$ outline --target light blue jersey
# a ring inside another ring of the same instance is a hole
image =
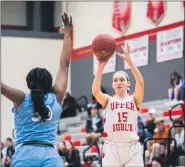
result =
[[[31,99],[31,95],[29,92],[25,97],[24,101],[20,104],[18,108],[13,108],[12,110],[14,114],[14,120],[16,132],[16,145],[18,145],[22,144],[27,141],[36,141],[34,140],[46,142],[54,144],[56,143],[56,138],[58,123],[59,122],[62,111],[62,107],[61,106],[58,102],[55,95],[52,93],[47,93],[44,98],[44,102],[46,106],[50,109],[51,113],[50,114],[50,118],[44,122],[34,118],[33,104]]]
[[[49,118],[44,122],[39,120],[38,118],[34,117],[34,110],[30,92],[25,97],[24,101],[16,109],[15,106],[12,110],[14,114],[14,120],[16,132],[16,144],[17,148],[13,156],[12,160],[11,167],[31,167],[35,166],[40,167],[64,167],[63,161],[60,157],[55,147],[48,147],[28,145],[21,146],[24,142],[31,141],[37,141],[50,143],[55,145],[56,141],[57,129],[60,118],[62,111],[62,107],[58,102],[55,95],[52,93],[47,93],[44,98],[44,102],[50,111]]]

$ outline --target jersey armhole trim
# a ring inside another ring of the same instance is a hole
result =
[[[56,101],[57,105],[61,108],[59,109],[63,109],[62,106],[63,105],[59,103],[57,99],[56,94],[52,93],[53,96]]]
[[[25,97],[23,101],[19,104],[20,105],[16,107],[15,104],[12,108],[12,112],[15,113],[19,110],[24,103],[26,101],[29,94],[28,93],[26,94],[25,92]]]
[[[107,107],[110,100],[110,96],[108,94],[108,98],[106,103],[104,107],[101,108],[103,109],[104,111]]]
[[[135,101],[134,94],[135,93],[131,94],[130,93],[130,98],[132,96],[133,99],[138,112],[140,112],[141,106],[138,106]]]

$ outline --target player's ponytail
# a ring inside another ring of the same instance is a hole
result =
[[[36,115],[40,116],[41,120],[44,121],[49,118],[50,114],[49,113],[50,111],[48,107],[47,108],[44,102],[44,97],[48,92],[52,92],[52,77],[51,75],[46,69],[42,68],[33,68],[28,74],[26,78],[28,88],[31,90],[31,96],[33,104],[34,111],[34,115]]]
[[[41,91],[43,90],[35,89],[31,91],[31,95],[34,109],[34,112],[38,114],[41,118],[42,121],[46,121],[44,120],[48,119],[49,115],[50,110],[49,112],[49,110],[44,103],[44,93]]]

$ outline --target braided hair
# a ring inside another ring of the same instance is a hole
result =
[[[31,96],[34,108],[34,114],[38,114],[41,118],[42,121],[44,121],[49,118],[48,117],[50,111],[49,110],[44,103],[44,95],[48,93],[48,92],[52,92],[52,75],[44,68],[33,68],[28,74],[26,78],[27,85],[31,92]]]

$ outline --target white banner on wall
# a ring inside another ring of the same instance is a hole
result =
[[[104,69],[103,74],[108,73],[115,72],[116,68],[116,51],[112,57],[111,57],[109,61],[106,65]],[[93,75],[95,75],[97,70],[98,61],[95,55],[93,55]]]
[[[149,42],[148,35],[147,35],[145,36],[144,36],[137,38],[127,41],[130,46],[131,52],[131,54],[130,55],[132,60],[136,67],[148,65],[148,58],[149,46]],[[125,69],[129,69],[128,63],[124,62],[124,67]]]
[[[176,28],[165,31],[159,32],[157,34],[157,62],[161,62],[166,61],[183,57],[183,27],[178,27]]]

